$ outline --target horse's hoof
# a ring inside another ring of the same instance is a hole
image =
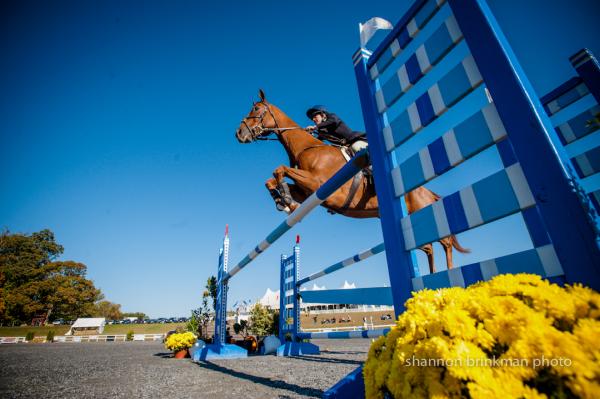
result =
[[[284,210],[285,213],[287,214],[291,214],[292,212],[291,208],[288,206],[286,206]]]
[[[290,207],[283,203],[284,202],[279,201],[276,203],[276,207],[278,211],[283,211],[289,214],[291,211]]]

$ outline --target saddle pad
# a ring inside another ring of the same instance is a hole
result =
[[[347,147],[339,147],[347,163],[352,157],[351,152],[349,148]]]

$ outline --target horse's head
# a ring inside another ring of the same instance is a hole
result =
[[[236,132],[236,137],[240,143],[249,143],[258,140],[264,139],[275,130],[278,128],[276,119],[271,106],[266,102],[264,93],[261,88],[259,92],[260,101],[254,103],[249,113],[242,121]]]

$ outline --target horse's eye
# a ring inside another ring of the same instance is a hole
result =
[[[259,111],[259,107],[254,107],[254,109],[252,109],[256,112]]]

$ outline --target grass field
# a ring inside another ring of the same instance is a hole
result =
[[[301,328],[333,328],[357,326],[363,326],[363,317],[372,318],[374,326],[394,324],[394,320],[380,320],[380,315],[389,314],[394,315],[393,311],[381,311],[379,312],[365,312],[310,315],[302,313],[301,318]],[[186,323],[167,323],[163,324],[137,324],[115,325],[106,325],[104,330],[103,335],[126,334],[130,331],[139,334],[159,334],[174,330],[180,327],[185,328]],[[0,337],[22,336],[26,336],[27,332],[33,331],[36,337],[45,337],[49,330],[53,330],[56,335],[63,335],[69,330],[69,326],[58,325],[60,326],[28,327],[0,327]],[[335,317],[337,322],[332,324],[324,324],[320,322],[325,319],[331,319]],[[339,318],[351,316],[352,322],[340,323]],[[209,332],[215,327],[209,326]],[[314,319],[315,315],[317,318],[316,323]]]
[[[185,327],[185,323],[170,323],[166,324],[140,324],[118,325],[106,325],[104,330],[103,335],[126,334],[130,331],[141,334],[156,334],[165,333],[171,330],[174,330],[179,327]],[[27,332],[31,331],[34,332],[36,337],[45,337],[50,330],[54,331],[56,335],[63,335],[69,330],[69,326],[63,325],[57,326],[31,327],[28,326],[22,327],[0,327],[0,336],[4,337],[21,336],[26,336]]]

